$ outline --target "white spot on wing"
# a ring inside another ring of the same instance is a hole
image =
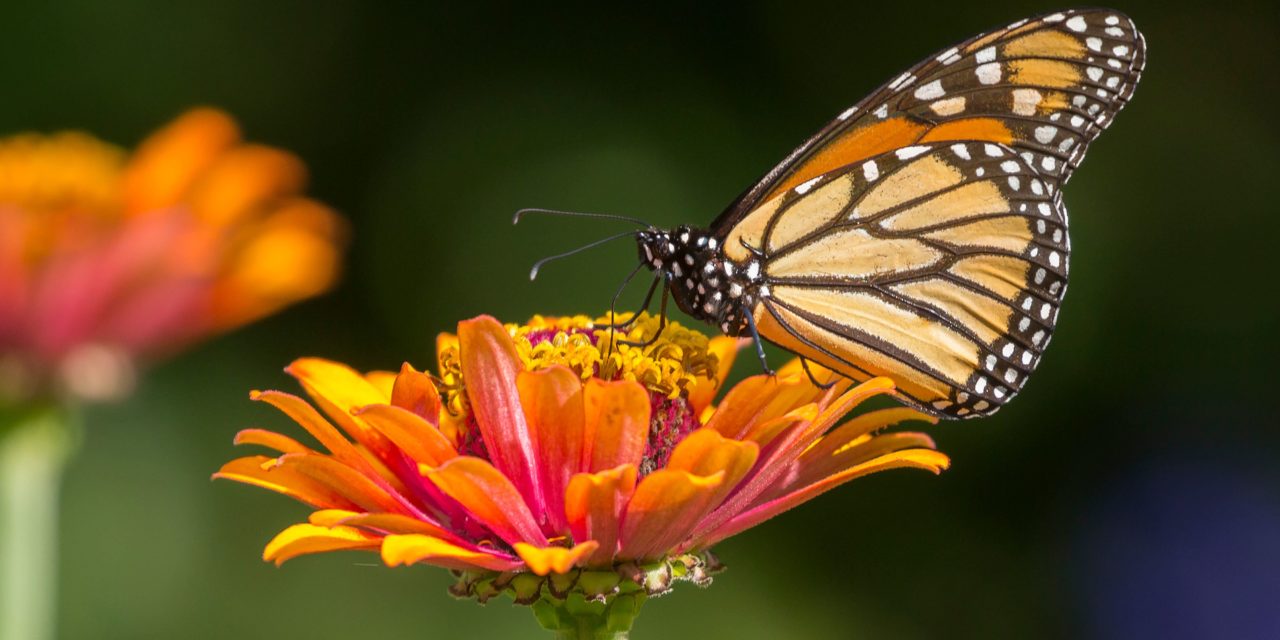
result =
[[[951,98],[935,101],[930,106],[934,113],[940,116],[949,116],[964,112],[966,105],[966,98],[963,96],[957,96]]]
[[[960,59],[957,48],[953,47],[937,56],[936,60],[944,64],[948,65],[953,63]]]
[[[994,84],[1000,81],[1002,73],[1000,65],[994,62],[980,65],[975,69],[975,73],[980,83],[986,85]]]
[[[967,147],[963,144],[955,144],[950,147],[955,155],[965,160],[970,160],[971,156]]]
[[[856,112],[856,106],[847,109],[837,116],[837,119],[842,121],[847,119]]]
[[[1023,88],[1021,89],[1015,89],[1012,93],[1013,99],[1012,110],[1016,115],[1034,116],[1043,96],[1038,90]]]
[[[795,187],[795,192],[799,194],[807,193],[814,185],[821,180],[821,176],[809,180]]]
[[[1084,32],[1088,27],[1086,22],[1082,16],[1076,16],[1066,21],[1066,26],[1070,29],[1076,32]]]
[[[869,182],[876,180],[879,176],[879,172],[877,164],[872,160],[863,164],[863,171],[865,179]]]
[[[945,93],[940,80],[935,80],[917,88],[913,95],[918,99],[923,100],[931,100],[942,97]]]
[[[975,55],[975,60],[979,63],[984,63],[993,62],[996,58],[996,49],[994,46],[990,46],[978,51]]]
[[[896,90],[908,86],[916,80],[915,76],[909,73],[904,73],[889,84],[889,89]]]
[[[894,153],[900,160],[907,160],[929,151],[931,147],[923,145],[918,145],[901,148]]]
[[[1034,136],[1036,140],[1042,144],[1049,144],[1054,138],[1058,131],[1057,127],[1046,125],[1036,128],[1034,131]]]

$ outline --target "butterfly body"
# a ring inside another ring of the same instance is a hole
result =
[[[728,333],[765,339],[851,379],[889,376],[906,402],[941,418],[968,418],[991,414],[1019,393],[1049,343],[1066,289],[1070,248],[1067,214],[1061,191],[1090,144],[1130,99],[1145,61],[1145,41],[1129,18],[1110,9],[1079,9],[1026,19],[975,37],[928,58],[841,113],[732,203],[706,230],[684,225],[668,231],[650,228],[637,233],[639,255],[683,311]]]
[[[760,261],[754,255],[740,261],[728,258],[723,249],[723,239],[710,231],[685,225],[668,231],[653,229],[640,232],[636,238],[641,260],[648,267],[661,275],[678,307],[688,315],[713,325],[729,336],[746,335],[749,327],[747,316],[756,305],[762,293],[767,293]]]

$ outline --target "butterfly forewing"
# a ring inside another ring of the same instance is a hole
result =
[[[1018,392],[1037,363],[1054,327],[1067,276],[1068,245],[1065,213],[1057,193],[1050,193],[1046,181],[1010,146],[980,141],[964,141],[909,147],[878,155],[789,190],[753,211],[731,233],[724,253],[732,260],[760,259],[766,284],[753,315],[761,336],[857,380],[880,374],[894,378],[904,396],[928,411],[959,418],[992,412]]]
[[[875,155],[918,144],[965,140],[985,141],[1009,145],[1041,174],[1047,186],[1055,192],[1079,163],[1090,143],[1130,98],[1145,60],[1145,43],[1129,17],[1108,9],[1084,9],[1060,12],[1018,22],[941,51],[885,85],[839,116],[777,166],[727,209],[712,227],[724,232],[761,203],[814,178]]]

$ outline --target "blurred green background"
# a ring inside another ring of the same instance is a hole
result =
[[[230,437],[243,426],[294,429],[282,415],[247,400],[250,388],[296,388],[280,369],[297,355],[329,356],[366,369],[431,364],[435,334],[481,311],[516,321],[535,313],[599,313],[635,256],[625,242],[549,267],[534,284],[525,277],[532,261],[616,230],[607,223],[545,219],[510,226],[515,208],[543,206],[633,214],[662,225],[709,222],[731,199],[830,117],[924,56],[982,30],[1057,7],[1039,3],[744,3],[736,8],[686,7],[648,13],[622,5],[555,11],[532,5],[507,10],[363,2],[151,1],[45,3],[6,7],[0,73],[9,88],[0,102],[0,130],[81,128],[127,146],[194,103],[222,106],[240,118],[249,138],[295,150],[312,168],[312,194],[346,213],[354,225],[348,272],[338,291],[193,350],[152,370],[131,401],[89,410],[85,445],[65,480],[59,630],[65,638],[407,638],[539,637],[530,613],[502,602],[481,607],[446,596],[447,573],[430,568],[384,569],[373,555],[339,554],[299,559],[279,570],[258,560],[264,542],[307,511],[281,496],[207,478],[233,451]],[[718,547],[730,569],[706,592],[690,586],[649,604],[634,630],[636,638],[1081,638],[1280,637],[1280,476],[1276,393],[1280,314],[1276,275],[1280,10],[1272,3],[1141,0],[1122,5],[1148,36],[1150,64],[1133,103],[1097,144],[1066,192],[1073,223],[1072,283],[1052,348],[1026,392],[994,418],[933,429],[955,466],[940,477],[902,471],[860,480]],[[756,372],[756,362],[743,358],[737,376]]]

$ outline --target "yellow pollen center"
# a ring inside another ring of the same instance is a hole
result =
[[[634,322],[611,330],[608,315],[593,319],[585,315],[558,317],[535,316],[526,323],[505,325],[527,370],[534,371],[557,365],[567,366],[585,380],[594,377],[606,380],[629,380],[638,382],[653,394],[673,399],[683,396],[699,381],[715,378],[719,359],[708,350],[708,337],[669,320],[658,339],[654,340],[661,323],[660,318],[641,312]],[[440,379],[443,383],[446,405],[454,415],[466,414],[466,401],[457,340],[444,340],[439,346]],[[629,323],[635,314],[626,313],[615,316],[616,323]]]

